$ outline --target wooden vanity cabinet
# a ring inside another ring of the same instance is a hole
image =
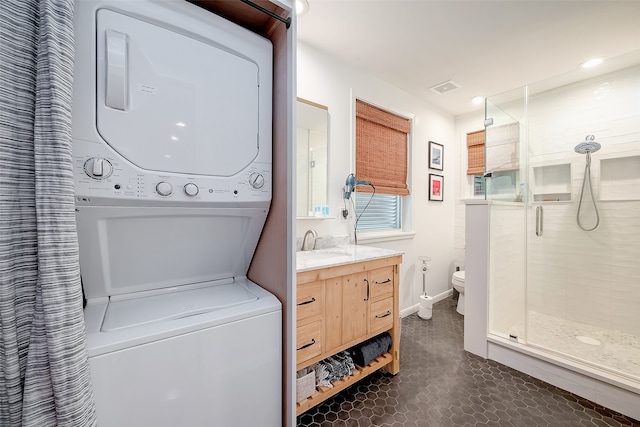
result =
[[[297,415],[316,405],[369,374],[384,367],[392,374],[399,373],[400,324],[398,302],[399,268],[402,257],[399,255],[390,257],[307,271],[297,273],[297,371],[386,331],[392,336],[392,346],[389,352],[375,360],[368,367],[360,368],[351,376],[334,383],[333,388],[321,390],[309,398],[297,404]]]

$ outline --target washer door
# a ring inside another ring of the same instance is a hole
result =
[[[97,14],[97,129],[102,138],[119,154],[138,167],[152,171],[221,176],[232,176],[248,166],[258,154],[259,96],[259,67],[255,62],[210,40],[193,38],[153,24],[102,8]]]
[[[135,207],[79,206],[76,210],[76,218],[80,251],[80,264],[85,295],[88,300],[185,285],[246,276],[251,261],[267,214],[267,208],[238,208],[232,209],[210,208],[189,209],[177,207]]]

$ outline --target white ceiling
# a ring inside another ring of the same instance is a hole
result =
[[[309,11],[298,19],[298,41],[312,46],[429,102],[456,116],[483,108],[471,104],[470,99],[475,95],[490,96],[576,70],[580,63],[594,57],[612,58],[633,51],[640,51],[640,1],[628,0],[589,1],[583,0],[541,1],[504,0],[500,1],[362,0],[309,0]],[[429,88],[452,79],[460,88],[441,95],[433,92]]]

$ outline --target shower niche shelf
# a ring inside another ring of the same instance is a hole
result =
[[[571,201],[571,163],[540,166],[533,168],[533,202],[550,202]]]
[[[640,155],[604,159],[600,160],[600,200],[609,201],[640,200]]]

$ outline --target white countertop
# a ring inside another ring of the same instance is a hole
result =
[[[379,248],[369,246],[348,244],[324,249],[320,249],[309,251],[300,251],[296,252],[296,266],[297,272],[319,269],[360,262],[369,260],[378,259],[401,255],[405,252],[402,251]]]

